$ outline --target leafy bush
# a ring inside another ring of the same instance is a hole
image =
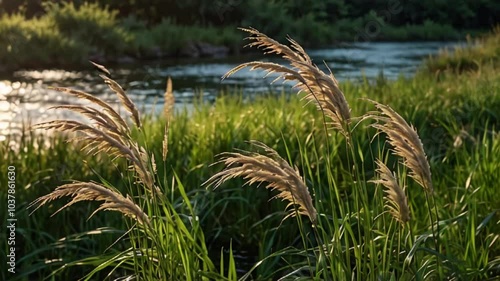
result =
[[[0,51],[3,55],[0,58],[0,63],[13,66],[21,66],[35,67],[40,64],[49,65],[72,62],[80,62],[83,54],[87,53],[89,49],[89,45],[80,43],[71,38],[67,37],[54,27],[54,23],[49,18],[45,17],[28,21],[19,13],[14,15],[0,17]]]
[[[79,42],[84,42],[97,49],[104,52],[114,54],[124,52],[126,45],[132,38],[123,28],[119,26],[117,18],[118,11],[114,10],[110,10],[106,7],[102,8],[97,4],[93,4],[85,3],[77,7],[72,3],[67,2],[60,5],[52,3],[45,4],[46,10],[46,17],[54,21],[55,27],[65,36],[71,38]]]

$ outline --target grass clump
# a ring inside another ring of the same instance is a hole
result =
[[[309,268],[304,268],[305,274],[328,280],[342,273],[331,266],[340,254],[345,257],[350,268],[348,276],[359,276],[363,279],[368,279],[379,262],[368,257],[368,253],[383,251],[371,241],[376,237],[367,223],[374,220],[380,207],[373,205],[368,201],[367,182],[363,160],[356,156],[356,141],[352,127],[349,106],[333,74],[327,75],[316,67],[300,45],[290,39],[291,47],[279,43],[254,29],[243,29],[252,35],[249,39],[254,41],[250,46],[262,47],[267,53],[276,53],[289,62],[291,67],[258,61],[243,64],[229,71],[226,77],[245,67],[253,69],[262,69],[270,73],[276,72],[281,75],[276,79],[290,80],[296,82],[295,87],[306,93],[304,98],[317,105],[325,118],[325,133],[332,128],[345,137],[347,150],[351,151],[346,160],[352,165],[352,172],[348,166],[349,191],[353,197],[353,203],[341,204],[341,190],[334,184],[337,180],[334,176],[329,179],[328,189],[323,191],[326,197],[317,196],[319,201],[335,198],[341,210],[340,217],[345,222],[337,226],[329,220],[321,220],[321,212],[325,218],[333,214],[320,206],[316,206],[320,215],[317,223],[315,217],[311,219],[314,226],[314,235],[320,239],[314,243],[304,229],[301,234],[304,245],[304,256],[310,251],[314,252],[316,257],[307,259]],[[415,130],[407,124],[405,120],[388,106],[374,102],[375,106],[381,111],[381,115],[366,114],[363,119],[372,119],[383,124],[372,125],[380,132],[384,132],[388,137],[388,142],[393,145],[394,154],[404,159],[403,163],[410,171],[409,175],[427,190],[432,191],[432,183],[429,166],[420,140]],[[235,168],[229,168],[217,175],[224,181],[229,178],[240,176],[260,181],[264,180],[270,182],[270,186],[277,186],[281,180],[275,177],[261,176],[267,168],[262,167],[266,161],[259,161],[259,155],[254,155],[249,161],[261,163],[259,165],[243,166],[242,170]],[[301,208],[297,213],[310,214],[313,209],[305,210],[304,200],[291,200],[300,197],[304,188],[299,188],[289,180],[288,192],[292,194],[287,196],[292,203],[297,202]],[[343,226],[350,229],[340,241],[332,237],[331,231],[341,234]],[[402,207],[395,208],[388,205],[393,210],[398,210],[397,218],[409,218],[407,214],[401,213],[409,209]],[[399,241],[399,246],[413,247],[413,241],[410,237],[410,244],[405,245]],[[412,261],[412,266],[418,271],[421,265]],[[357,228],[350,228],[354,220],[359,222]],[[376,154],[383,155],[385,150],[381,149]],[[299,227],[303,228],[302,221],[298,219]],[[437,242],[434,251],[440,252]],[[340,248],[355,250],[335,251]],[[428,218],[433,217],[429,207]],[[397,274],[404,277],[405,270]],[[439,239],[433,230],[434,240]],[[297,270],[294,264],[289,270]],[[406,259],[411,261],[412,257],[407,255]],[[436,261],[436,269],[441,265]],[[441,270],[436,275],[444,274]],[[328,161],[324,165],[331,165]],[[427,205],[431,204],[427,198]],[[314,247],[309,251],[307,247]],[[301,157],[308,158],[307,154]],[[353,259],[348,257],[353,254]],[[378,231],[384,231],[383,227]]]
[[[37,124],[34,128],[53,129],[63,132],[78,133],[76,140],[85,142],[83,149],[93,154],[106,153],[114,160],[123,159],[129,163],[130,175],[125,196],[117,189],[105,181],[101,184],[90,182],[76,182],[59,186],[56,190],[35,200],[30,206],[38,208],[56,199],[67,196],[74,198],[69,203],[60,208],[57,212],[80,201],[104,201],[91,215],[101,210],[114,210],[132,218],[138,223],[129,225],[128,236],[132,243],[131,247],[117,254],[119,258],[103,259],[104,264],[87,274],[85,278],[90,278],[97,272],[111,267],[110,274],[122,269],[122,264],[129,264],[123,267],[133,269],[127,278],[136,278],[166,280],[184,278],[188,280],[199,279],[205,276],[224,278],[222,271],[220,276],[209,257],[197,217],[189,203],[185,201],[190,217],[189,223],[180,217],[180,213],[156,183],[156,167],[154,155],[150,157],[144,146],[131,137],[132,128],[141,132],[142,128],[138,110],[118,84],[113,80],[103,75],[103,80],[117,96],[133,121],[133,128],[107,103],[87,93],[63,88],[56,88],[56,90],[73,95],[84,101],[90,102],[92,106],[76,105],[60,106],[55,108],[70,110],[87,118],[92,124],[69,120],[58,120]],[[182,184],[178,182],[176,186],[184,200],[188,200]],[[110,73],[104,67],[97,65],[103,72]],[[172,179],[172,189],[176,182]],[[89,261],[78,261],[84,264]],[[233,269],[227,274],[232,275]]]
[[[453,50],[446,49],[441,51],[437,56],[428,58],[425,64],[426,70],[431,72],[446,71],[450,71],[459,73],[469,71],[481,71],[482,68],[492,66],[496,68],[498,67],[500,52],[500,26],[496,26],[490,34],[474,40],[469,37],[466,46],[458,47]]]

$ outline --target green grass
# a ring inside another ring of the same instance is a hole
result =
[[[437,56],[428,59],[425,64],[426,70],[431,72],[444,71],[450,71],[460,73],[466,71],[481,72],[483,68],[493,67],[497,68],[499,63],[500,51],[500,26],[496,26],[491,33],[486,36],[473,39],[469,37],[467,41],[467,45],[457,48],[453,50],[445,49]]]
[[[171,186],[172,180],[181,188],[170,194],[168,207],[174,216],[199,216],[199,224],[188,229],[203,234],[204,239],[194,245],[206,245],[213,267],[205,272],[221,271],[223,276],[231,276],[229,263],[234,262],[241,278],[258,260],[263,262],[251,272],[255,279],[268,280],[291,274],[304,277],[351,279],[351,271],[357,273],[354,279],[421,279],[428,274],[436,278],[453,277],[462,280],[481,280],[500,276],[500,236],[500,201],[496,191],[500,177],[500,133],[500,76],[497,65],[485,62],[480,71],[457,72],[449,71],[437,76],[422,72],[412,78],[340,83],[355,117],[374,108],[361,98],[367,97],[389,105],[415,126],[422,140],[431,165],[435,194],[431,205],[435,205],[440,219],[440,249],[438,255],[430,238],[430,219],[424,192],[411,182],[407,182],[412,219],[407,228],[400,228],[384,211],[381,191],[372,184],[359,182],[354,186],[366,188],[360,193],[353,187],[350,161],[356,160],[366,179],[374,178],[374,157],[384,156],[382,138],[372,139],[373,131],[362,122],[357,129],[353,156],[340,135],[324,133],[322,115],[311,106],[307,106],[294,95],[263,96],[249,103],[237,95],[223,94],[213,105],[197,104],[193,113],[179,112],[170,122],[169,152],[166,162],[157,161],[158,177],[163,186]],[[62,137],[43,137],[27,134],[22,137],[19,151],[10,150],[5,141],[1,143],[0,182],[6,182],[7,165],[15,165],[17,173],[18,241],[24,246],[16,252],[20,258],[18,280],[45,278],[64,264],[70,265],[81,259],[86,259],[82,266],[71,266],[60,272],[55,280],[82,277],[111,256],[123,254],[132,242],[119,238],[131,224],[113,212],[100,212],[89,220],[84,220],[95,208],[95,204],[80,203],[50,218],[50,214],[63,205],[62,199],[29,215],[25,208],[28,203],[69,179],[96,180],[104,179],[121,190],[130,190],[131,178],[121,176],[125,163],[119,161],[112,165],[106,155],[88,156],[67,144]],[[305,219],[283,220],[285,202],[268,201],[274,194],[262,188],[241,187],[243,182],[239,180],[229,182],[216,191],[207,190],[200,185],[222,167],[211,166],[217,153],[249,148],[245,140],[260,140],[275,149],[298,168],[310,189],[322,222],[316,236]],[[164,121],[146,116],[144,120],[144,132],[134,136],[161,160]],[[129,274],[139,264],[153,275],[155,271],[151,263],[133,263],[129,261],[113,276]],[[318,241],[334,241],[333,254],[325,259],[317,247]],[[70,236],[75,233],[84,233],[101,227],[108,227],[99,234]],[[187,268],[196,268],[195,257],[191,256],[184,260]],[[146,235],[134,231],[130,241],[141,241]],[[347,250],[361,240],[367,243],[357,250]],[[101,280],[107,273],[106,269],[94,276]],[[411,254],[413,261],[405,264],[403,258]],[[42,147],[45,141],[50,142],[51,150]],[[234,253],[234,259],[229,258],[228,248]],[[5,201],[6,194],[2,191],[0,200]],[[9,276],[2,271],[2,280]],[[117,238],[118,243],[107,249]],[[357,204],[370,207],[361,209]],[[3,211],[1,220],[6,221]]]

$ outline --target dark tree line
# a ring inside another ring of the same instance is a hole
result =
[[[448,24],[457,29],[489,29],[497,23],[500,12],[500,1],[496,0],[325,0],[321,1],[311,0],[146,0],[89,0],[119,11],[120,17],[132,16],[151,25],[161,22],[165,18],[172,18],[176,23],[189,25],[193,24],[210,25],[216,26],[250,24],[254,26],[266,26],[276,20],[284,20],[291,21],[306,17],[313,21],[322,23],[333,24],[340,20],[354,20],[370,14],[375,14],[381,17],[393,26],[416,25],[421,24],[428,20],[441,24]],[[3,0],[0,4],[0,12],[7,13],[24,12],[29,18],[43,13],[44,2],[73,2],[77,5],[82,4],[84,0],[65,1],[61,0]]]

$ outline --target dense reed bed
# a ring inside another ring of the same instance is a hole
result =
[[[495,64],[485,64],[480,71],[443,71],[437,76],[421,72],[413,78],[338,83],[332,74],[319,71],[297,42],[286,46],[252,29],[246,29],[253,44],[289,59],[290,66],[251,61],[227,74],[248,66],[281,73],[284,79],[293,80],[301,91],[298,95],[285,93],[260,97],[249,103],[239,96],[223,95],[212,105],[198,104],[193,112],[172,113],[167,103],[162,117],[141,117],[120,86],[105,74],[103,78],[122,102],[128,116],[120,115],[92,96],[60,88],[61,92],[76,95],[95,104],[92,108],[81,105],[64,106],[89,117],[90,124],[60,121],[37,125],[41,128],[80,132],[76,142],[67,143],[65,134],[48,138],[36,135],[31,131],[23,136],[16,152],[1,142],[1,170],[6,171],[8,165],[15,165],[19,175],[17,191],[20,242],[17,280],[51,278],[56,280],[81,278],[114,279],[131,276],[146,280],[273,280],[277,279],[358,280],[493,280],[500,275],[500,224],[498,188],[500,163],[500,77]],[[26,208],[31,203],[38,208],[30,217]],[[75,195],[67,201],[56,198]],[[60,228],[48,228],[49,224],[58,224]],[[7,181],[3,172],[0,181]]]

